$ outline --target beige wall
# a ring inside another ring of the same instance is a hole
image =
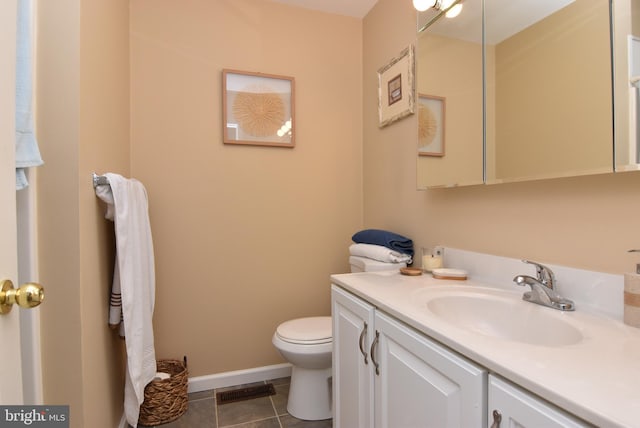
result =
[[[100,420],[107,426],[115,426],[122,415],[124,369],[124,344],[114,331],[109,330],[104,326],[108,317],[107,299],[113,266],[113,224],[104,219],[104,206],[96,197],[90,178],[92,172],[120,171],[128,175],[130,154],[129,139],[130,128],[129,93],[129,39],[128,35],[129,0],[83,0],[81,4],[80,77],[80,132],[78,186],[80,221],[80,288],[82,295],[82,348],[83,358],[85,426],[91,425],[95,420]]]
[[[621,7],[625,7],[626,2],[630,1],[631,16],[632,26],[632,34],[636,36],[640,35],[640,5],[637,1],[629,0],[624,0]]]
[[[640,209],[640,174],[624,173],[486,186],[416,191],[415,161],[415,116],[411,116],[383,129],[378,129],[376,112],[377,98],[376,70],[403,48],[415,41],[415,13],[409,1],[381,0],[364,20],[363,112],[364,116],[364,226],[391,229],[413,238],[416,247],[440,244],[463,249],[517,258],[525,258],[612,273],[621,273],[635,268],[637,256],[625,253],[628,249],[637,247],[640,240],[640,230],[637,220]]]
[[[71,405],[71,427],[97,426],[102,427],[117,427],[122,414],[124,376],[122,344],[107,327],[107,306],[113,255],[113,228],[103,217],[103,208],[95,196],[91,183],[91,172],[113,170],[127,173],[129,168],[129,88],[128,39],[128,0],[65,0],[38,2],[37,132],[45,165],[38,169],[39,279],[46,289],[46,303],[41,306],[42,327],[44,403]]]
[[[156,263],[157,296],[154,323],[157,356],[161,358],[188,356],[192,377],[284,362],[270,342],[278,323],[297,317],[330,314],[329,274],[347,271],[349,238],[362,225],[362,119],[361,114],[362,20],[321,13],[259,0],[191,0],[183,3],[172,0],[135,0],[131,2],[131,120],[132,130],[131,173],[145,183],[149,194]],[[223,67],[295,77],[296,147],[292,149],[222,144],[221,73]]]

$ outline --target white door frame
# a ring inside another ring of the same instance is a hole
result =
[[[0,95],[0,165],[0,279],[9,279],[16,285],[18,279],[17,264],[17,236],[15,186],[15,81],[16,59],[16,32],[17,0],[0,2]],[[0,404],[23,404],[22,379],[22,368],[20,354],[20,325],[18,311],[12,310],[9,314],[0,315],[0,339],[2,343],[0,354],[3,362],[0,366]]]
[[[18,278],[20,284],[27,282],[39,282],[38,274],[37,217],[37,197],[36,168],[27,169],[28,187],[18,192],[17,199],[17,211],[18,269]],[[21,359],[23,370],[23,392],[25,404],[42,405],[43,399],[40,322],[40,307],[25,311],[20,311],[21,337]],[[32,81],[35,86],[37,81],[36,77],[37,56],[36,31],[37,1],[30,0],[30,5],[33,37],[32,38],[32,72],[34,77]],[[35,113],[38,99],[34,99],[34,117],[37,121]],[[32,93],[36,94],[35,87]]]
[[[36,201],[37,187],[35,177],[35,170],[31,169],[27,174],[30,185],[26,188],[17,192],[17,211],[18,215],[17,224],[18,256],[18,279],[20,284],[33,281],[38,282],[37,255],[37,220]],[[23,373],[23,395],[25,404],[42,405],[43,401],[40,323],[40,308],[36,307],[29,310],[20,310],[21,346],[21,358]]]

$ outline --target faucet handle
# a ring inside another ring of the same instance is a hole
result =
[[[525,263],[534,265],[536,268],[536,275],[538,280],[543,284],[549,288],[553,289],[555,285],[556,281],[555,276],[552,270],[548,267],[539,263],[533,261],[527,260],[521,260]]]

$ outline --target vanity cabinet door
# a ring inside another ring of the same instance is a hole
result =
[[[368,428],[373,426],[373,375],[371,358],[369,353],[374,329],[374,307],[349,293],[333,285],[332,290],[333,350],[333,424],[334,428]]]
[[[375,321],[377,338],[371,351],[374,364],[378,364],[378,373],[375,377],[375,428],[452,427],[483,427],[486,420],[486,401],[485,397],[487,373],[484,369],[457,355],[403,324],[377,311]]]
[[[591,427],[585,422],[581,421],[573,416],[512,384],[493,375],[490,375],[488,393],[488,426],[497,428],[514,427],[534,428],[539,427],[551,428],[558,427]]]

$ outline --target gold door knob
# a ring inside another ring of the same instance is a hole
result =
[[[34,283],[26,283],[15,289],[11,280],[0,280],[0,314],[6,314],[10,312],[14,303],[23,308],[32,308],[39,305],[44,299],[44,289],[40,284]]]

